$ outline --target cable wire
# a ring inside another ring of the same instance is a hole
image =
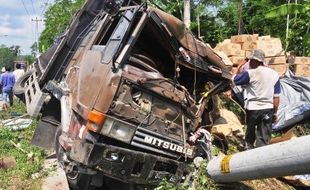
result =
[[[21,1],[26,12],[28,16],[30,16],[29,11],[27,9],[25,4],[23,0],[21,0]]]
[[[33,0],[30,0],[31,2],[32,9],[34,14],[36,15],[36,12],[34,7]]]
[[[42,16],[40,17],[42,17],[46,10],[48,6],[49,2],[49,0],[45,0],[47,1],[42,5],[44,6],[40,15]]]

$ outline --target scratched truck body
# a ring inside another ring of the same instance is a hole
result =
[[[18,91],[16,95],[23,96],[26,103],[28,113],[35,116],[40,115],[41,119],[35,133],[33,143],[52,150],[54,143],[59,162],[66,172],[71,187],[77,189],[88,189],[92,186],[113,186],[118,189],[142,186],[155,186],[164,178],[176,184],[182,182],[192,171],[191,163],[196,156],[204,156],[204,152],[199,150],[197,143],[189,143],[189,136],[200,127],[208,122],[206,118],[211,109],[211,97],[223,90],[229,85],[230,76],[222,61],[207,45],[196,39],[180,20],[158,9],[153,8],[145,4],[138,4],[133,1],[110,4],[104,1],[92,1],[87,2],[75,16],[70,25],[60,38],[58,43],[53,45],[47,53],[41,55],[20,84],[24,91]],[[210,88],[206,93],[206,83]]]

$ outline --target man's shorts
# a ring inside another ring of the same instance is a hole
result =
[[[3,103],[7,103],[8,101],[9,98],[10,103],[13,103],[13,91],[9,91],[5,92],[3,90],[2,97],[2,101]]]
[[[9,94],[5,92],[3,92],[2,95],[2,103],[5,104],[7,103],[7,101]]]

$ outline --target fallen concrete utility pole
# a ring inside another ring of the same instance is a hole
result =
[[[310,153],[309,149],[310,145],[310,135],[284,142],[266,146],[222,157],[213,158],[208,164],[207,168],[207,172],[211,178],[217,182],[236,182],[246,180],[266,178],[293,175],[310,174]]]

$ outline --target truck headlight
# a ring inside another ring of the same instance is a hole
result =
[[[114,123],[114,120],[108,117],[107,118],[104,123],[103,125],[100,133],[106,135],[108,135]]]
[[[100,133],[102,134],[118,140],[128,143],[130,143],[135,131],[135,127],[132,125],[127,124],[111,118],[107,117],[103,125]]]
[[[135,130],[136,129],[132,126],[128,125],[118,122],[114,122],[114,124],[110,131],[109,135],[114,138],[125,142],[130,143],[131,140],[134,134]]]

